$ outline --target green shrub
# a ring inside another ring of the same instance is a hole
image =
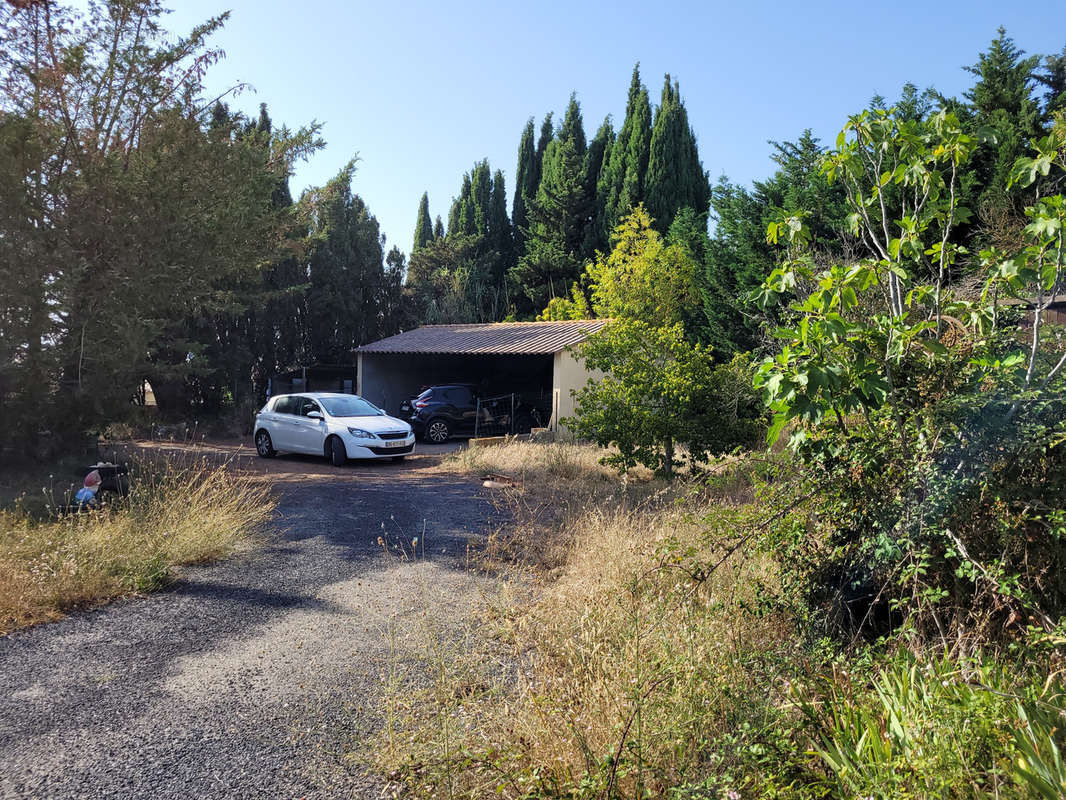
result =
[[[1061,797],[1066,783],[1059,753],[1063,741],[1062,684],[1046,681],[1046,666],[986,658],[954,660],[946,657],[923,662],[903,651],[878,669],[869,683],[841,668],[811,684],[797,686],[794,695],[810,724],[816,754],[830,771],[826,784],[834,798],[935,798],[1020,797],[1039,787],[1054,787],[1054,797]]]

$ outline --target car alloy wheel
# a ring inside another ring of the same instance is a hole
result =
[[[427,428],[426,435],[430,442],[437,444],[442,444],[450,437],[450,431],[448,425],[444,422],[440,420],[434,420]]]
[[[272,446],[272,441],[269,435],[266,431],[260,431],[255,438],[256,449],[259,456],[264,457],[269,457],[274,454],[274,450]]]

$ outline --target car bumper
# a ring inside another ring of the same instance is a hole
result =
[[[412,454],[416,438],[412,435],[403,440],[385,440],[375,443],[369,443],[364,440],[354,441],[350,440],[345,442],[347,456],[352,459],[374,459],[389,458]]]

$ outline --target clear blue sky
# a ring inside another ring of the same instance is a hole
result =
[[[772,173],[767,140],[794,139],[808,126],[825,142],[831,142],[849,114],[862,109],[875,92],[894,100],[907,80],[952,96],[971,85],[961,66],[974,63],[1001,25],[1029,53],[1059,53],[1066,42],[1066,28],[1030,7],[1005,2],[785,3],[759,2],[536,2],[343,2],[339,0],[180,0],[166,24],[177,33],[229,7],[232,17],[215,41],[227,55],[207,76],[208,88],[216,90],[242,80],[254,87],[232,103],[251,115],[265,101],[275,123],[295,127],[318,119],[329,146],[298,168],[292,182],[293,193],[328,180],[356,152],[360,159],[354,186],[378,219],[390,243],[409,253],[419,198],[428,190],[432,215],[444,218],[464,172],[483,157],[504,171],[511,192],[519,137],[527,118],[564,110],[571,91],[577,91],[589,137],[608,113],[620,127],[632,67],[637,61],[655,104],[666,72],[678,79],[707,171],[746,184]]]

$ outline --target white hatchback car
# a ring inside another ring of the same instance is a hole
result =
[[[257,452],[261,457],[271,457],[278,451],[323,455],[338,467],[348,459],[370,459],[391,458],[398,462],[413,451],[415,438],[412,428],[407,422],[389,416],[382,410],[357,395],[315,392],[311,393],[278,395],[269,399],[256,416],[254,428],[254,439]]]

